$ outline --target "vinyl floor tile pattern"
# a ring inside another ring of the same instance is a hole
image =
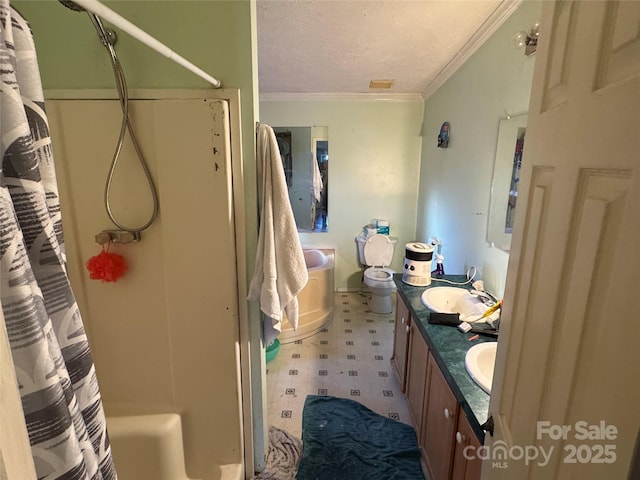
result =
[[[282,345],[276,357],[267,364],[267,407],[269,424],[301,438],[303,406],[307,395],[328,395],[356,400],[378,414],[412,425],[407,403],[396,375],[392,370],[391,362],[395,313],[387,314],[375,314],[370,311],[368,305],[369,294],[354,292],[343,293],[338,291],[335,295],[335,305],[333,319],[327,327],[317,334],[295,342]]]

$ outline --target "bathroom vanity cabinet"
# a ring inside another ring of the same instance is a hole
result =
[[[466,415],[460,415],[458,422],[455,440],[451,478],[453,480],[473,480],[480,479],[481,474],[482,462],[475,454],[481,446],[481,444],[473,430]],[[465,455],[465,448],[468,446],[472,447],[468,452],[474,454],[472,458],[468,459]]]
[[[397,368],[402,348],[406,348],[405,369],[405,392],[425,464],[431,480],[476,480],[480,479],[481,461],[475,458],[475,454],[482,443],[477,433],[471,425],[472,422],[456,397],[445,375],[419,326],[420,321],[398,294],[397,301],[396,331],[394,338],[394,368],[402,382],[401,369]],[[476,447],[468,449],[465,457],[466,446]],[[474,415],[473,420],[477,426],[478,422]],[[405,327],[409,318],[409,329]]]
[[[458,404],[453,394],[447,384],[432,355],[430,353],[428,363],[429,381],[425,386],[424,420],[421,430],[420,442],[424,451],[425,460],[432,479],[442,479],[449,478],[449,471],[453,456],[453,448],[459,412]]]
[[[425,460],[432,479],[475,480],[480,478],[481,467],[482,463],[475,455],[481,445],[471,427],[467,416],[456,400],[434,358],[430,354],[428,364],[428,374],[429,382],[425,386],[425,397],[421,443],[423,447]],[[470,445],[475,448],[468,449],[468,459],[465,455],[465,448]]]

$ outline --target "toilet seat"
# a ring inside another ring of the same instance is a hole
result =
[[[393,280],[393,275],[395,272],[389,268],[377,267],[370,267],[364,271],[365,284],[373,288],[394,288],[395,284]]]

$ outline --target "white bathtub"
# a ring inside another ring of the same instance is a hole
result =
[[[282,322],[282,329],[278,338],[281,343],[290,343],[313,335],[327,326],[333,318],[334,302],[334,249],[324,249],[304,248],[304,253],[309,279],[307,284],[298,295],[299,311],[298,328],[295,332],[287,321]]]
[[[112,416],[107,416],[107,427],[115,466],[118,476],[118,480],[193,480],[186,475],[185,467],[181,419],[180,415],[173,413],[163,414]],[[219,466],[219,475],[217,480],[244,480],[243,466],[239,464]]]

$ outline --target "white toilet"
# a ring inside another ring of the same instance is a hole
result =
[[[378,234],[374,234],[367,237],[359,234],[356,238],[358,245],[359,256],[361,264],[369,266],[364,273],[364,282],[369,288],[372,294],[372,297],[369,305],[372,312],[380,314],[385,314],[393,312],[393,306],[391,300],[391,295],[395,290],[395,284],[393,280],[394,271],[387,267],[391,264],[397,238],[391,237],[387,235]]]

